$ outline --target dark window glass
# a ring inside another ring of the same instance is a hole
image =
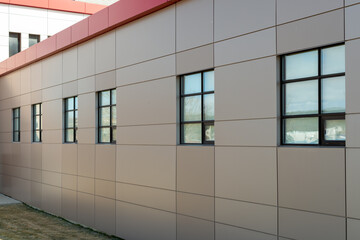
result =
[[[20,142],[20,108],[16,108],[14,109],[13,110],[13,142]]]
[[[38,104],[36,104],[32,105],[32,124],[33,142],[41,142],[42,140],[42,104],[40,103]]]
[[[116,89],[109,90],[98,92],[98,143],[116,143]]]
[[[181,76],[180,86],[181,92],[181,98],[180,102],[181,106],[181,127],[180,131],[181,137],[181,143],[186,144],[214,144],[215,139],[214,135],[214,71],[208,71]]]
[[[40,42],[40,35],[29,34],[29,47],[31,47],[31,46]]]
[[[336,45],[303,52],[286,55],[282,57],[282,140],[282,144],[319,145],[345,145],[345,45]]]
[[[21,44],[20,37],[20,33],[11,33],[10,31],[9,36],[9,57],[10,57],[17,53],[21,51]]]
[[[76,96],[74,97],[66,98],[64,101],[65,106],[64,119],[64,126],[65,124],[64,131],[64,141],[67,143],[76,143],[77,141],[77,131],[78,105],[78,97]]]

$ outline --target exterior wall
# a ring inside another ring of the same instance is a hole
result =
[[[105,5],[110,5],[118,1],[119,0],[74,0],[77,1],[91,3]]]
[[[360,113],[358,88],[360,40],[358,25],[360,13],[360,1],[327,0],[309,1],[263,0],[184,0],[176,4],[0,78],[0,124],[1,158],[0,173],[3,193],[49,212],[111,234],[130,240],[156,239],[163,240],[218,239],[257,239],[355,240],[360,238],[359,172],[360,142]],[[285,147],[279,145],[279,71],[278,55],[345,41],[346,51],[346,78],[347,102],[346,108],[347,136],[346,147]],[[215,146],[187,146],[178,144],[178,76],[182,74],[215,68]],[[117,145],[96,144],[96,91],[117,87]],[[79,96],[79,144],[63,144],[62,117],[62,97]],[[42,143],[31,143],[31,104],[43,102],[44,135]],[[21,143],[11,143],[11,108],[21,106]]]
[[[0,61],[6,60],[9,56],[9,32],[21,33],[21,50],[26,50],[29,46],[29,34],[33,34],[40,35],[40,39],[41,41],[47,38],[85,18],[89,16],[88,14],[75,13],[45,9],[28,7],[5,4],[0,4],[0,19],[1,23],[0,28]]]

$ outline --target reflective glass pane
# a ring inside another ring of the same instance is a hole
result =
[[[182,105],[183,107],[183,121],[200,121],[201,119],[201,96],[192,96],[190,97],[185,97],[184,96]]]
[[[182,83],[183,89],[183,94],[188,94],[197,93],[201,92],[201,73],[196,73],[198,74],[195,74],[184,76],[183,81],[183,85]]]
[[[16,131],[20,130],[20,122],[18,118],[14,121],[14,130]]]
[[[322,79],[322,112],[324,113],[339,112],[345,112],[345,78],[344,76],[342,77],[330,78]]]
[[[78,111],[75,111],[75,127],[79,126],[78,125]]]
[[[111,96],[112,100],[112,104],[115,105],[116,103],[116,89],[115,89],[110,92],[112,92]]]
[[[112,131],[113,142],[116,142],[116,128],[113,128]]]
[[[67,112],[66,115],[66,128],[73,128],[74,126],[74,113],[72,110],[71,112]]]
[[[40,114],[41,113],[40,104],[36,104],[35,106],[34,104],[34,114]]]
[[[99,142],[105,143],[106,142],[110,142],[110,128],[100,128],[100,135]]]
[[[99,109],[100,111],[100,126],[110,126],[110,107],[104,107]]]
[[[75,97],[75,109],[78,109],[78,97]]]
[[[110,105],[110,91],[104,91],[99,93],[100,95],[100,101],[99,105],[101,106]]]
[[[208,72],[204,72],[204,89],[205,93],[207,91],[214,91],[214,71],[210,71]]]
[[[35,131],[34,133],[33,140],[34,138],[34,142],[40,142],[40,131]]]
[[[35,44],[39,42],[40,38],[40,36],[38,35],[29,34],[29,47],[30,47]]]
[[[14,117],[19,117],[20,115],[20,113],[19,108],[15,108],[17,109],[14,109]]]
[[[319,140],[318,131],[318,118],[296,118],[292,119],[285,119],[285,143],[288,144],[318,144]]]
[[[13,139],[14,142],[19,142],[20,140],[20,133],[18,132],[14,132]]]
[[[70,98],[66,99],[66,110],[73,110],[74,108],[74,98]]]
[[[212,141],[216,140],[214,138],[214,125],[205,125],[205,141]]]
[[[41,128],[40,123],[40,116],[36,116],[35,118],[34,125],[35,129],[38,130]]]
[[[116,106],[113,106],[112,109],[112,119],[111,119],[113,127],[114,126],[116,126],[116,117],[117,119],[116,110]]]
[[[293,83],[289,83],[285,85],[285,107],[286,111],[285,114],[288,115],[311,114],[318,113],[318,84],[317,80],[310,80],[312,81],[297,82]]]
[[[183,142],[186,143],[202,143],[201,130],[201,125],[200,123],[198,124],[184,124],[183,127]]]
[[[345,120],[343,119],[339,120],[325,120],[325,140],[336,141],[345,141],[346,139],[346,127]]]
[[[286,63],[285,64],[285,70],[286,80],[293,79],[309,77],[318,75],[318,50],[313,50],[315,51],[311,51],[300,53],[288,55],[285,58]]]
[[[345,72],[345,46],[343,45],[339,45],[341,46],[338,46],[322,49],[321,57],[322,59],[322,75],[329,74],[331,74]]]
[[[20,52],[20,34],[18,33],[9,33],[9,57],[19,52]]]
[[[66,132],[66,137],[65,141],[68,142],[74,142],[74,130],[72,129],[67,129]]]
[[[214,120],[214,94],[208,94],[204,95],[204,119],[207,120]]]

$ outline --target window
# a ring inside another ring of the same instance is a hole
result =
[[[32,105],[32,121],[33,127],[32,125],[33,142],[41,142],[42,140],[42,105],[43,104],[40,103]]]
[[[65,115],[64,113],[65,120],[64,118],[65,127],[64,138],[66,143],[73,143],[77,142],[77,129],[78,123],[77,125],[78,119],[78,97],[72,97],[65,99]]]
[[[282,144],[329,145],[345,145],[345,49],[344,45],[338,45],[282,56],[282,77],[281,81],[282,89]]]
[[[180,138],[182,144],[214,144],[214,72],[213,70],[207,71],[181,76],[180,82],[181,96],[180,102],[181,116],[181,123]]]
[[[19,52],[20,52],[21,48],[20,33],[14,33],[10,32],[9,35],[9,57],[10,57]]]
[[[40,42],[40,35],[29,34],[29,47],[31,47],[31,46],[36,44]]]
[[[20,108],[16,108],[14,109],[13,110],[13,142],[20,142]]]
[[[113,90],[102,91],[98,93],[98,143],[116,143],[116,89],[111,89]]]

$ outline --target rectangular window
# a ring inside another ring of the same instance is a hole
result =
[[[214,70],[201,72],[181,76],[180,83],[181,95],[180,99],[181,119],[180,139],[182,144],[214,144]]]
[[[20,35],[21,37],[20,33],[14,33],[10,32],[9,35],[9,57],[10,57],[17,53],[21,51],[21,46]]]
[[[77,142],[77,138],[78,118],[78,97],[76,96],[74,97],[66,98],[64,103],[65,103],[64,121],[65,125],[64,131],[64,138],[66,143],[75,143]]]
[[[16,108],[14,109],[13,110],[13,142],[20,142],[20,108]]]
[[[32,122],[33,126],[32,126],[33,142],[42,142],[42,105],[43,104],[40,103],[32,105]]]
[[[346,137],[345,134],[345,45],[337,45],[282,56],[282,77],[281,81],[282,89],[282,144],[321,145],[337,145],[344,146]]]
[[[36,44],[40,42],[40,35],[30,34],[29,35],[29,47],[31,47],[31,46]]]
[[[98,92],[98,143],[116,143],[116,89],[109,90]]]

